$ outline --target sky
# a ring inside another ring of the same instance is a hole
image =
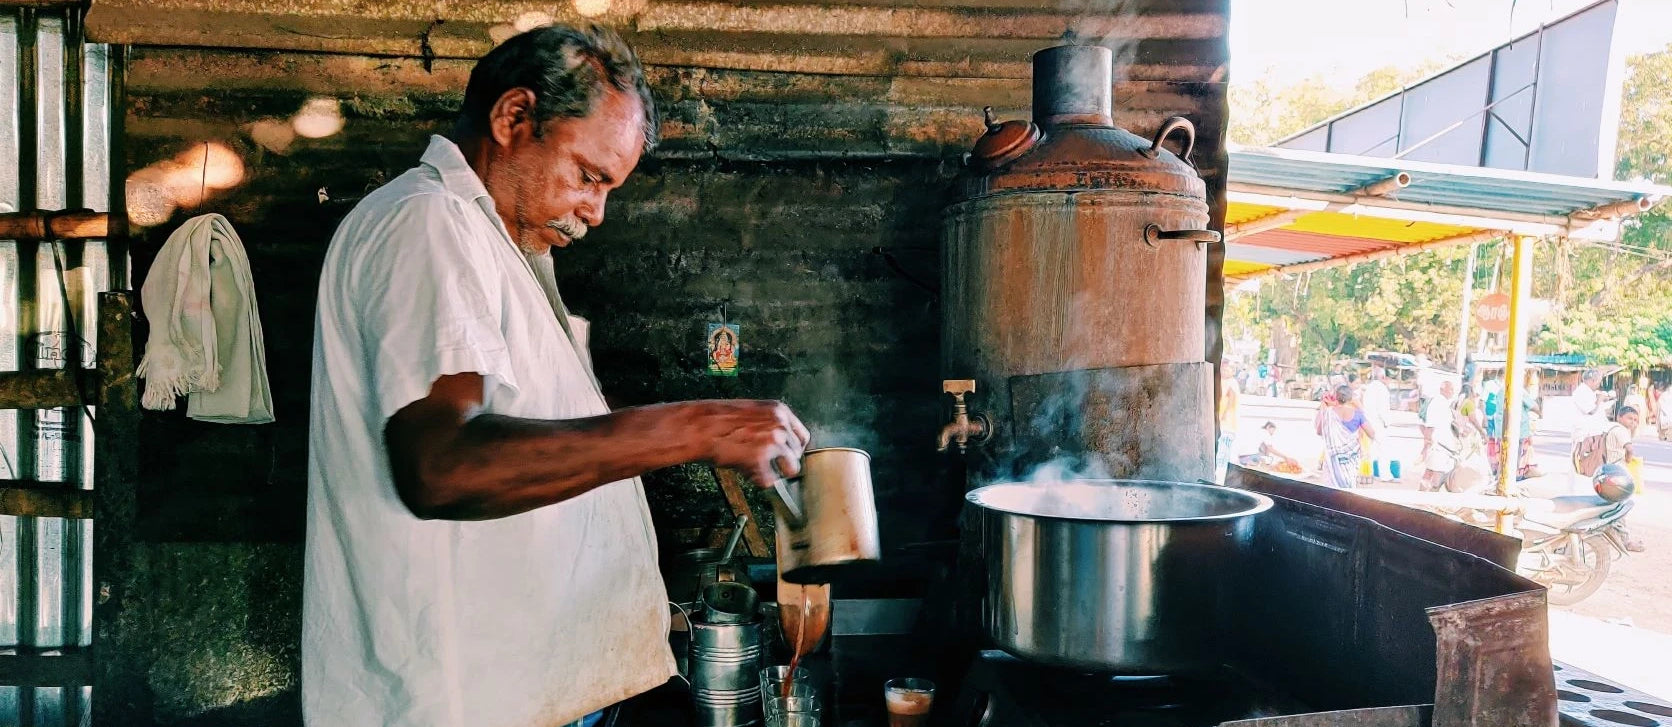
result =
[[[1591,4],[1594,0],[1231,0],[1231,83],[1249,83],[1263,76],[1280,87],[1317,73],[1329,84],[1347,87],[1371,70],[1391,65],[1409,68],[1435,57],[1472,56]],[[1659,50],[1672,43],[1672,0],[1623,0],[1616,28],[1616,41],[1627,54]]]

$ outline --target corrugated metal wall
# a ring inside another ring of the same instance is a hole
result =
[[[80,10],[0,9],[0,212],[87,208],[106,210],[110,197],[109,56],[107,46],[82,44]],[[92,366],[96,292],[109,288],[111,272],[103,241],[48,243],[0,240],[0,371]],[[0,516],[0,650],[27,653],[90,645],[92,604],[92,520]],[[92,488],[92,434],[90,410],[0,410],[0,479],[56,483],[68,488]],[[0,725],[89,725],[91,688],[0,686]]]

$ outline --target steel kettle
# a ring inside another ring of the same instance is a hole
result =
[[[877,561],[880,556],[880,543],[868,452],[851,448],[820,448],[806,451],[803,456],[801,474],[795,478],[782,479],[772,488],[774,509],[778,517],[777,540],[779,577],[788,582],[801,584],[826,583],[852,567]]]

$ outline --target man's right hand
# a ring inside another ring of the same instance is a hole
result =
[[[784,403],[770,400],[705,400],[685,403],[694,434],[704,438],[709,453],[707,459],[715,465],[739,470],[749,476],[759,487],[770,487],[781,478],[794,477],[800,473],[802,453],[811,439],[808,430]]]

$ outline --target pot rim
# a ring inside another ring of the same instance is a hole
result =
[[[1011,486],[1027,486],[1026,482],[1000,482],[986,485],[966,493],[966,502],[987,511],[1040,520],[1051,521],[1120,524],[1181,524],[1223,522],[1257,515],[1271,509],[1275,503],[1270,497],[1256,492],[1214,484],[1142,479],[1076,478],[1064,482],[1097,485],[1155,485],[1232,492],[1251,501],[1248,507],[1233,513],[1171,518],[1100,518],[1037,514],[999,507],[980,500],[979,496],[988,490]]]
[[[822,447],[806,449],[803,453],[803,458],[819,453],[826,452],[851,452],[863,455],[868,461],[871,455],[866,451],[858,448],[834,446],[832,447]]]

